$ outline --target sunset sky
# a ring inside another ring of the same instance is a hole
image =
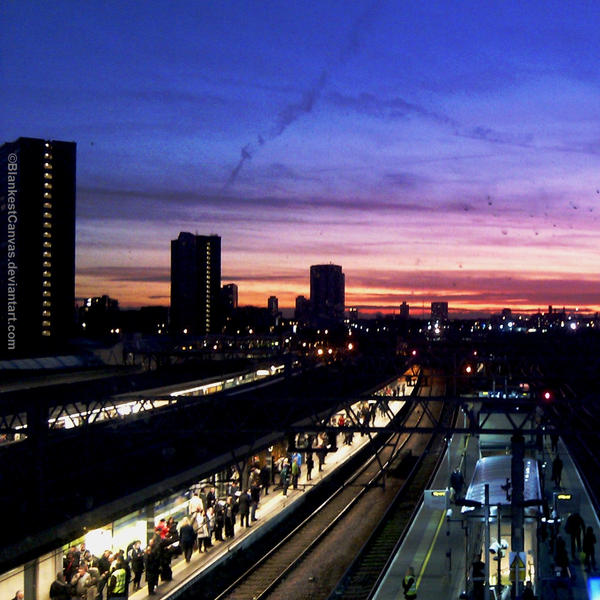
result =
[[[1,2],[2,46],[0,53],[0,143],[26,136],[77,141],[77,297],[108,294],[125,307],[169,303],[170,242],[181,231],[222,236],[222,283],[238,283],[240,304],[266,305],[268,295],[278,295],[281,307],[292,307],[297,294],[309,295],[309,265],[334,262],[346,272],[346,305],[390,312],[405,301],[418,311],[432,301],[447,301],[455,313],[544,308],[548,305],[600,309],[600,34],[600,2],[473,2],[200,0],[187,2],[31,2],[17,0]]]

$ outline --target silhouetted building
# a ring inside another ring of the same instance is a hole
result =
[[[229,316],[234,310],[238,308],[238,286],[233,283],[223,285],[222,290],[222,303],[224,314],[225,315]]]
[[[431,302],[431,321],[448,321],[448,302]]]
[[[296,297],[295,304],[295,308],[294,317],[297,321],[302,322],[307,322],[310,318],[310,302],[305,296],[301,295]]]
[[[0,150],[0,297],[2,306],[0,310],[1,346],[0,354],[7,356],[19,356],[57,350],[73,332],[75,312],[74,294],[75,282],[75,234],[76,144],[72,142],[26,138],[22,137],[14,142],[4,144]]]
[[[193,335],[202,335],[219,331],[220,327],[219,307],[221,287],[221,238],[215,235],[201,236],[181,231],[177,240],[171,240],[171,298],[170,323],[172,332],[176,334],[187,333]]]
[[[325,265],[314,265],[310,267],[310,299],[312,315],[315,320],[343,320],[345,307],[345,279],[341,266],[330,264]]]
[[[267,306],[269,313],[273,316],[277,316],[279,313],[278,302],[278,298],[275,296],[271,296],[268,298],[268,302]]]
[[[87,298],[79,309],[79,321],[82,332],[91,336],[101,336],[110,333],[114,333],[114,330],[119,328],[120,323],[119,318],[119,310],[118,301],[106,295],[98,297],[93,297]]]
[[[403,302],[400,306],[399,317],[402,319],[409,319],[409,305],[405,302]]]
[[[359,319],[359,312],[358,308],[354,307],[350,307],[348,310],[349,320],[350,322],[354,323],[358,321]]]

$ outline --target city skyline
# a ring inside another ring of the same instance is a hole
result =
[[[530,312],[550,305],[600,309],[599,246],[597,242],[600,183],[598,39],[595,30],[600,7],[583,3],[448,3],[408,6],[395,2],[256,3],[241,1],[223,3],[129,4],[56,2],[51,5],[4,3],[0,9],[7,31],[0,71],[8,85],[0,103],[4,116],[1,143],[26,136],[77,141],[77,297],[110,295],[124,308],[169,303],[170,241],[181,230],[222,237],[222,281],[239,285],[239,305],[264,305],[268,296],[277,295],[280,308],[291,309],[297,295],[309,296],[309,265],[336,263],[347,273],[346,304],[365,311],[397,312],[403,301],[415,307],[446,300],[453,315],[497,312],[504,307]]]

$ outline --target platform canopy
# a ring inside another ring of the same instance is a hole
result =
[[[477,462],[471,482],[466,493],[465,500],[479,503],[483,506],[485,502],[485,484],[489,484],[489,502],[491,515],[495,513],[498,506],[511,506],[512,489],[511,474],[511,467],[512,455],[498,455],[481,458]],[[524,503],[529,504],[539,500],[541,506],[543,502],[537,460],[530,458],[524,458]],[[525,510],[528,515],[534,515],[540,512],[540,506],[527,506]],[[463,506],[462,513],[476,509],[472,506]]]

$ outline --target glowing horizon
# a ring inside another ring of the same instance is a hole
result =
[[[344,267],[348,305],[364,306],[364,311],[393,310],[403,303],[447,301],[451,311],[497,312],[501,307],[528,311],[550,305],[600,309],[598,218],[600,211],[600,103],[598,6],[582,3],[447,2],[410,5],[381,1],[264,4],[243,0],[227,3],[132,4],[123,12],[107,3],[74,4],[59,0],[51,4],[5,3],[2,9],[7,26],[2,71],[8,84],[1,100],[4,141],[26,136],[77,141],[77,297],[111,295],[124,307],[169,304],[170,243],[182,230],[222,236],[222,281],[238,283],[240,304],[265,306],[268,296],[277,295],[283,308],[292,308],[296,295],[308,295],[310,265],[331,262]]]

